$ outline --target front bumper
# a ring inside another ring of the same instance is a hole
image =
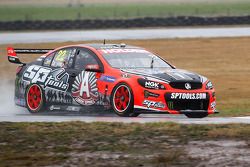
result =
[[[159,94],[159,96],[157,97],[150,96],[144,97],[146,96],[142,94],[143,98],[139,98],[142,100],[135,100],[135,104],[134,106],[135,112],[139,113],[143,113],[174,114],[198,113],[206,112],[206,113],[210,114],[219,113],[216,109],[216,99],[215,95],[214,90],[208,90],[186,91],[177,91],[173,90],[165,91],[150,90],[153,94]],[[171,99],[171,94],[173,93],[196,94],[206,94],[206,98],[194,99]]]

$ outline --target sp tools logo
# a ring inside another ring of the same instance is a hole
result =
[[[207,99],[207,94],[205,93],[171,93],[171,94],[170,98],[173,99],[181,99],[185,100],[184,99],[188,100],[193,99]]]
[[[23,80],[32,83],[36,83],[42,85],[44,85],[44,88],[48,87],[49,88],[61,91],[65,91],[67,90],[69,85],[68,82],[69,75],[65,71],[65,69],[58,69],[52,70],[49,68],[33,65],[29,67],[26,70],[23,75]]]

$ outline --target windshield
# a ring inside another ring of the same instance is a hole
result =
[[[106,60],[112,67],[117,68],[171,68],[171,66],[164,61],[162,59],[155,55],[154,54],[142,49],[102,49],[98,51],[100,51]]]

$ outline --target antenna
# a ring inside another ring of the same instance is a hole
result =
[[[106,40],[104,38],[103,44],[105,45],[106,44]]]

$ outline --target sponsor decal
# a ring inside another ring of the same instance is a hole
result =
[[[159,89],[159,83],[151,81],[146,81],[145,84],[146,89],[147,88],[154,89]]]
[[[16,57],[13,57],[9,56],[9,58],[8,56],[9,60],[14,61],[16,61]]]
[[[72,96],[75,100],[78,103],[82,105],[91,105],[95,104],[98,99],[98,90],[96,82],[97,80],[94,72],[82,71],[76,78],[76,79],[73,84],[72,92]]]
[[[57,110],[61,110],[61,108],[62,107],[58,106],[51,105],[49,108],[50,111]]]
[[[49,68],[38,66],[32,65],[31,67],[30,65],[24,73],[23,76],[23,80],[27,81],[31,81],[29,82],[34,83],[43,84],[51,71],[51,69]]]
[[[142,86],[148,89],[165,89],[164,85],[163,85],[158,82],[147,80],[140,78],[139,80],[138,78],[138,83]]]
[[[68,82],[69,74],[64,72],[66,71],[63,69],[55,69],[57,70],[53,70],[49,75],[45,82],[44,86],[47,87],[58,90],[65,91],[67,90],[69,85]]]
[[[112,83],[116,81],[116,78],[112,76],[110,76],[102,75],[100,78],[101,81],[108,82]]]
[[[71,93],[67,92],[64,92],[52,89],[45,89],[45,93],[46,101],[48,102],[57,103],[70,104],[74,101],[73,100],[71,96]]]
[[[144,100],[143,102],[143,106],[146,106],[148,108],[165,108],[165,105],[161,102],[150,101],[148,100]]]
[[[190,83],[185,83],[185,87],[188,91],[189,90],[192,88]]]
[[[216,102],[215,101],[211,103],[211,107],[214,111],[216,108]]]
[[[126,73],[122,73],[121,76],[121,77],[126,78],[130,78],[130,75]]]
[[[209,89],[213,89],[213,85],[211,81],[209,81],[206,85],[206,89],[211,90]]]
[[[103,53],[107,54],[118,53],[151,53],[147,51],[142,49],[101,49],[100,51]]]
[[[207,99],[207,94],[205,93],[171,93],[171,99],[184,99],[182,100],[186,99],[188,100],[191,99]]]
[[[69,85],[68,82],[69,74],[64,71],[66,70],[62,68],[53,70],[49,68],[33,65],[29,67],[26,70],[23,75],[23,80],[32,83],[36,83],[45,87],[43,88],[49,87],[47,88],[55,89],[61,91],[65,91],[67,90]]]
[[[144,97],[146,98],[151,97],[155,97],[155,98],[159,97],[159,94],[155,93],[145,90],[144,93]]]
[[[75,111],[79,112],[81,108],[79,107],[73,106],[69,106],[65,109],[68,111]]]

